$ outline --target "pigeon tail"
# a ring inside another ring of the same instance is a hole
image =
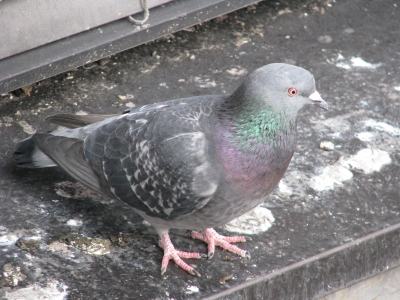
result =
[[[13,157],[19,167],[26,168],[37,168],[56,167],[57,165],[53,160],[42,151],[39,148],[34,141],[35,135],[32,136],[21,141],[17,144]]]
[[[79,182],[80,182],[96,192],[109,196],[111,195],[109,191],[106,187],[102,189],[98,178],[95,174],[93,169],[89,165],[85,159],[82,146],[83,144],[83,140],[76,138],[70,138],[62,136],[54,136],[50,134],[42,133],[33,135],[33,141],[37,147],[44,150],[56,163],[58,165],[71,176]]]

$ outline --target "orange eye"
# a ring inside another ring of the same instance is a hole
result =
[[[297,95],[298,94],[298,90],[296,88],[292,87],[290,88],[289,88],[287,92],[288,92],[288,95],[292,97]]]

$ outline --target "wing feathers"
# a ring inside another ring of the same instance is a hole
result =
[[[118,116],[117,114],[103,115],[98,114],[90,115],[85,115],[65,114],[56,114],[45,118],[45,120],[53,123],[59,125],[69,128],[74,128],[83,127],[87,125],[102,121],[106,119],[111,117]]]

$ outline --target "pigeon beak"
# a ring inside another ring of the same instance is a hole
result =
[[[309,97],[310,100],[316,105],[324,109],[324,110],[328,110],[329,108],[328,104],[321,98],[320,94],[316,91],[315,90]]]

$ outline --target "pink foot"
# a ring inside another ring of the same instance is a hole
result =
[[[203,230],[204,234],[194,231],[191,234],[191,238],[198,239],[202,240],[208,244],[208,258],[212,258],[214,254],[215,250],[215,246],[219,246],[226,250],[239,255],[240,256],[250,259],[250,253],[247,251],[241,249],[234,245],[230,244],[231,243],[242,242],[246,241],[245,237],[241,236],[226,237],[218,234],[214,229],[210,228],[204,228]]]
[[[179,267],[193,275],[201,277],[201,275],[193,268],[184,262],[181,258],[195,258],[199,259],[205,257],[205,255],[200,253],[192,252],[185,252],[176,250],[170,239],[168,232],[163,232],[161,235],[161,239],[159,242],[159,246],[164,249],[164,254],[161,266],[161,275],[163,275],[166,271],[170,259],[172,259]]]

